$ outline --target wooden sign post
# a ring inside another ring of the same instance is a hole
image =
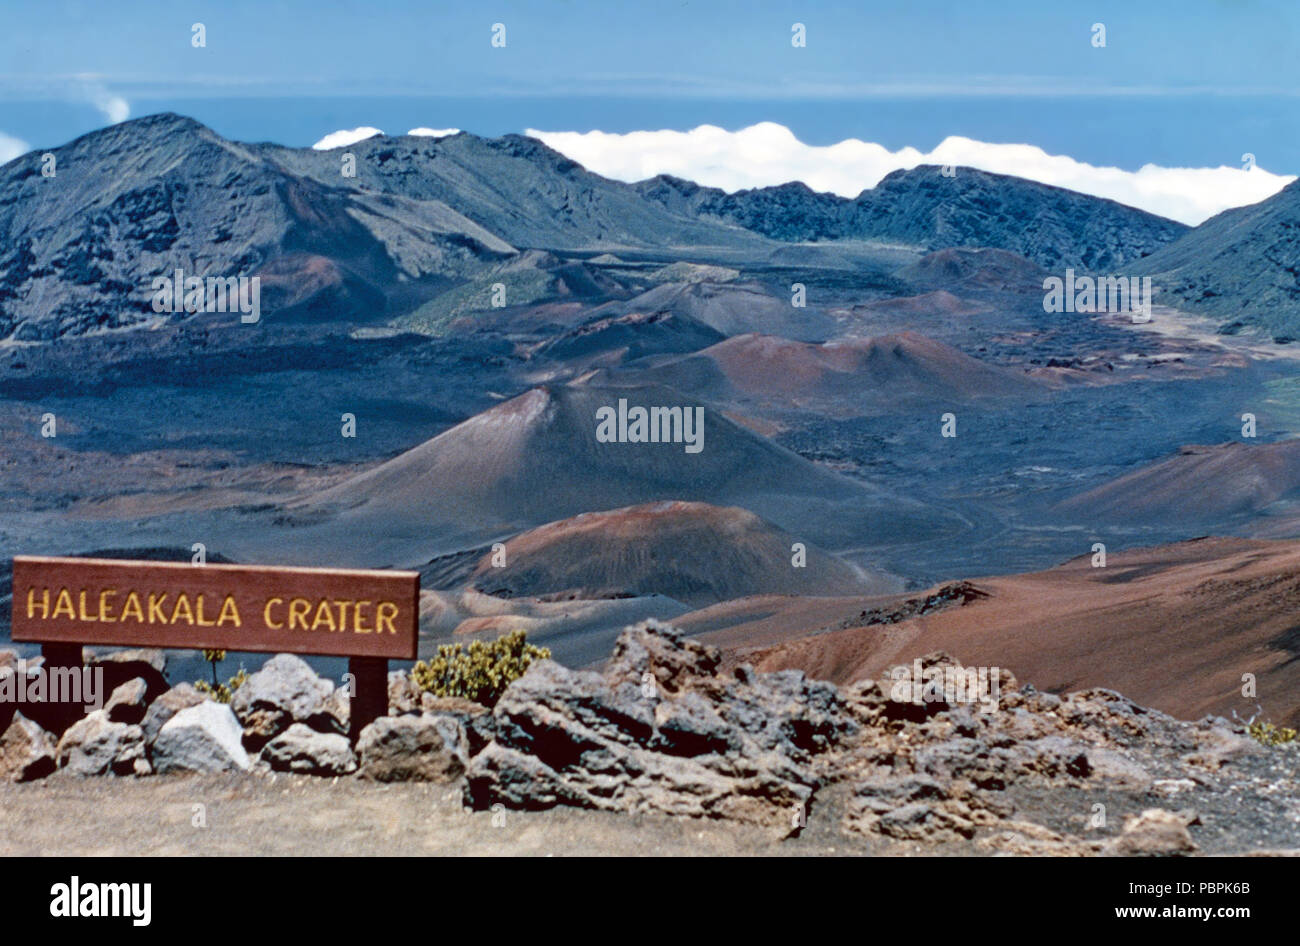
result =
[[[350,707],[353,742],[367,723],[387,712],[387,660],[414,660],[417,655],[419,577],[417,572],[185,564],[119,560],[21,556],[13,558],[12,640],[40,643],[48,665],[81,666],[81,645],[115,645],[346,656],[355,685]]]

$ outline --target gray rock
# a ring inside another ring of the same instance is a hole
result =
[[[1180,778],[1178,779],[1157,779],[1151,785],[1151,790],[1158,794],[1170,796],[1177,795],[1183,792],[1196,790],[1197,783],[1190,779]]]
[[[787,834],[793,827],[792,813],[805,808],[818,778],[812,771],[814,759],[855,728],[834,685],[809,681],[797,670],[762,675],[742,666],[732,678],[720,673],[720,652],[655,621],[624,631],[603,674],[570,670],[548,660],[535,664],[506,690],[494,709],[490,743],[470,763],[466,791],[469,803],[480,808],[499,803],[522,808],[542,808],[562,804],[599,809],[723,818],[771,826]]]
[[[306,722],[326,711],[326,704],[334,690],[333,684],[319,676],[300,658],[291,654],[277,654],[251,675],[232,697],[230,707],[244,728],[244,743],[252,751],[258,750],[267,742],[296,722]]]
[[[41,778],[53,772],[57,766],[56,749],[53,738],[37,724],[17,712],[0,738],[0,780],[25,781]]]
[[[1161,809],[1147,809],[1138,816],[1127,818],[1120,836],[1106,843],[1101,850],[1102,856],[1187,856],[1195,853],[1199,850],[1186,826],[1197,821],[1195,814],[1190,812],[1172,812]]]
[[[1224,725],[1214,725],[1197,734],[1197,746],[1194,751],[1185,755],[1182,760],[1185,764],[1203,767],[1211,771],[1217,771],[1226,764],[1244,756],[1259,755],[1266,751],[1262,745],[1246,735],[1234,732]]]
[[[110,774],[134,774],[136,761],[145,758],[142,727],[111,721],[104,710],[97,710],[70,726],[58,741],[57,752],[59,767],[73,775],[86,776]]]
[[[323,733],[334,733],[345,736],[349,735],[350,721],[350,697],[346,687],[336,687],[325,702],[322,711],[311,716],[307,721],[307,727]]]
[[[381,782],[402,781],[450,782],[460,778],[465,772],[468,760],[467,745],[463,729],[454,717],[430,714],[380,717],[363,729],[358,738],[359,776]]]
[[[409,672],[393,671],[388,674],[387,680],[388,702],[388,715],[400,715],[410,713],[417,713],[421,711],[421,692]]]
[[[150,704],[142,722],[142,727],[146,744],[151,746],[164,725],[179,711],[203,702],[208,699],[189,683],[182,683],[165,692]]]
[[[143,679],[136,677],[113,690],[104,708],[110,720],[133,725],[141,723],[147,710],[146,702],[147,684]]]
[[[275,770],[325,776],[349,774],[357,769],[357,761],[345,735],[318,732],[301,723],[295,723],[264,746],[261,757]]]
[[[1060,736],[1049,736],[1024,742],[1019,749],[1020,761],[1025,769],[1050,778],[1071,777],[1080,779],[1089,777],[1092,773],[1089,747],[1070,739]]]
[[[468,751],[470,756],[475,755],[483,749],[492,738],[494,718],[490,709],[483,705],[468,699],[457,697],[438,697],[426,691],[421,693],[420,707],[423,713],[451,716],[460,722],[468,740]]]
[[[83,653],[83,664],[102,673],[104,692],[109,694],[123,684],[137,678],[143,680],[146,686],[145,702],[151,702],[170,688],[165,675],[166,661],[164,653],[156,649],[139,649],[94,653],[86,649]]]
[[[140,663],[146,665],[160,674],[165,674],[166,668],[166,656],[164,651],[160,649],[148,648],[117,650],[97,652],[85,647],[83,651],[83,662],[88,664],[127,663]]]
[[[879,827],[880,833],[896,839],[934,841],[953,841],[973,837],[976,827],[970,820],[955,814],[938,805],[916,802],[892,809],[881,816]]]
[[[1146,769],[1115,751],[1099,747],[1091,747],[1087,751],[1091,774],[1104,779],[1116,786],[1144,792],[1153,786],[1154,778]]]
[[[251,761],[240,740],[243,734],[238,720],[229,706],[208,699],[195,705],[178,711],[161,729],[153,745],[152,756],[154,769],[161,774],[177,772],[208,772],[246,770],[251,767]]]

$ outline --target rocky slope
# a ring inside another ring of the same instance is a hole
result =
[[[260,302],[266,312],[292,311],[310,301],[313,319],[343,318],[365,322],[384,316],[400,281],[434,288],[516,252],[512,246],[442,203],[380,198],[344,181],[320,182],[296,174],[258,149],[225,140],[195,121],[167,113],[127,122],[89,134],[52,152],[57,162],[54,177],[41,176],[41,154],[28,153],[0,169],[0,337],[36,340],[153,323],[161,317],[152,310],[152,279],[183,270],[186,276],[261,276],[265,295]]]
[[[1206,314],[1220,320],[1222,333],[1252,331],[1290,342],[1300,337],[1300,192],[1300,181],[1259,203],[1222,212],[1135,266],[1137,271],[1152,275],[1158,302]]]
[[[1020,179],[962,167],[950,178],[934,165],[892,172],[876,186],[851,199],[815,192],[800,182],[731,193],[663,175],[634,185],[642,194],[672,210],[722,221],[783,241],[852,239],[900,242],[930,250],[964,245],[1007,249],[1051,269],[1072,266],[1107,272],[1151,253],[1186,232],[1186,226],[1118,203]]]
[[[346,739],[347,695],[290,655],[277,655],[242,685],[229,706],[205,699],[186,684],[147,700],[144,685],[118,687],[108,705],[58,734],[15,714],[0,738],[0,774],[6,782],[49,779],[54,793],[68,776],[232,773],[355,776],[363,782],[432,782],[458,788],[466,808],[495,812],[569,808],[746,825],[779,839],[812,830],[884,853],[937,853],[950,846],[969,853],[1136,856],[1250,852],[1300,847],[1296,745],[1266,748],[1223,719],[1182,722],[1142,707],[1109,690],[1091,689],[1059,696],[1018,684],[1006,670],[960,666],[942,654],[927,655],[908,667],[917,684],[864,679],[842,689],[796,672],[760,673],[745,665],[723,673],[720,652],[651,621],[626,630],[602,671],[573,671],[542,660],[506,689],[493,708],[416,692],[405,674],[390,674],[389,713],[363,730],[354,746]]]

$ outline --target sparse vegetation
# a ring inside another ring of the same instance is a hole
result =
[[[1291,728],[1278,726],[1270,722],[1258,721],[1252,721],[1248,727],[1249,735],[1257,741],[1266,746],[1277,746],[1294,741],[1297,736],[1297,731]]]
[[[550,659],[550,649],[528,644],[524,630],[516,630],[491,642],[475,641],[466,646],[459,644],[441,645],[436,656],[427,661],[419,661],[412,670],[412,676],[420,689],[438,696],[467,698],[486,706],[493,706],[510,683],[522,676],[534,661]]]
[[[1295,741],[1297,737],[1297,730],[1291,728],[1278,726],[1262,719],[1263,713],[1262,707],[1257,705],[1256,713],[1245,719],[1240,718],[1237,713],[1233,710],[1233,718],[1246,726],[1248,734],[1255,740],[1263,745],[1270,747],[1281,745]]]
[[[225,683],[210,684],[206,681],[198,681],[194,683],[195,689],[218,702],[229,703],[234,693],[248,678],[247,672],[242,668]]]
[[[226,651],[203,649],[203,657],[212,665],[212,682],[202,681],[195,681],[194,685],[195,689],[218,702],[229,703],[234,693],[247,679],[248,675],[242,667],[224,684],[219,681],[217,674],[217,664],[226,659]]]

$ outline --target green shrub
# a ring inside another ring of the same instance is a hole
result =
[[[440,645],[437,655],[427,662],[419,661],[411,671],[418,688],[438,696],[467,698],[486,706],[493,706],[510,683],[522,676],[534,661],[551,658],[549,649],[527,644],[525,631],[517,630],[489,643],[473,640],[467,648],[460,644]]]

